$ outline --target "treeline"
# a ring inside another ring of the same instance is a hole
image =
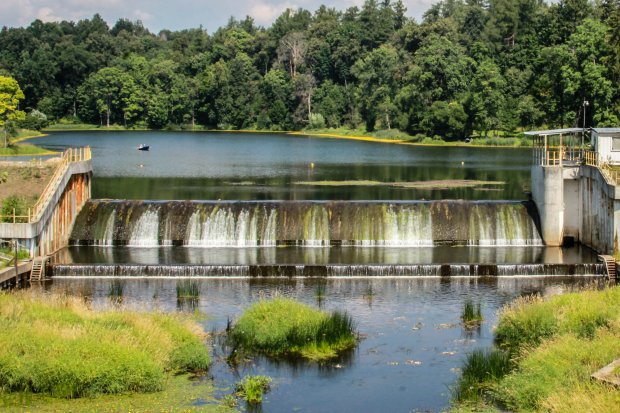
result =
[[[132,127],[164,128],[170,125],[197,124],[212,128],[285,130],[330,127],[334,128],[399,129],[412,135],[441,136],[449,139],[478,134],[544,126],[582,126],[585,108],[586,126],[620,125],[620,0],[561,0],[550,5],[541,0],[443,0],[429,8],[420,23],[406,17],[402,2],[367,0],[363,6],[340,11],[323,6],[316,11],[286,10],[269,28],[258,27],[250,16],[240,22],[231,18],[227,25],[210,34],[202,28],[151,33],[140,23],[122,19],[111,27],[99,16],[77,22],[44,23],[36,20],[27,28],[3,28],[0,34],[0,75],[13,76],[26,94],[21,107],[37,116],[106,125],[117,124]]]

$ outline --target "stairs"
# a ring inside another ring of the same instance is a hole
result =
[[[35,257],[33,261],[32,266],[30,277],[30,282],[35,281],[39,282],[45,279],[45,267],[48,259],[47,255],[42,257]]]
[[[599,260],[603,261],[605,264],[606,268],[607,276],[609,280],[615,280],[617,276],[616,275],[616,261],[614,257],[607,255],[599,255]]]

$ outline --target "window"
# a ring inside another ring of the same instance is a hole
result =
[[[612,137],[612,151],[620,151],[620,137]]]

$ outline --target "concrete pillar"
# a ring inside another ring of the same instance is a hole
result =
[[[538,210],[540,216],[542,236],[547,246],[561,246],[563,239],[564,217],[564,202],[563,171],[561,166],[546,166],[534,165],[532,168],[532,196]]]

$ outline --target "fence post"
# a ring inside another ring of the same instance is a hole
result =
[[[16,222],[16,211],[14,207],[13,209],[13,224],[17,223]]]

